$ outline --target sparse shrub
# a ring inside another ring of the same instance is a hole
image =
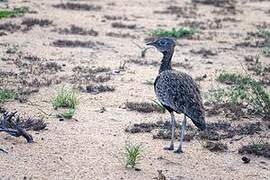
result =
[[[254,154],[259,156],[263,156],[267,158],[270,158],[270,144],[267,142],[265,142],[261,140],[257,142],[253,142],[240,148],[238,151],[240,154]]]
[[[142,102],[143,103],[135,102],[128,102],[124,104],[126,105],[126,107],[132,111],[135,111],[145,113],[150,113],[155,112],[164,113],[164,110],[158,105],[154,103]]]
[[[141,159],[142,149],[142,145],[140,144],[130,144],[130,143],[125,145],[125,151],[124,156],[125,166],[128,167],[134,168],[138,163],[139,165],[140,157]]]
[[[72,90],[67,89],[63,87],[57,94],[52,101],[53,108],[56,109],[60,108],[61,107],[66,108],[75,109],[77,104],[78,104],[78,98],[75,92]]]
[[[221,142],[206,141],[202,143],[202,146],[212,152],[223,152],[227,150],[228,148],[226,144],[224,144]]]
[[[0,89],[0,104],[2,102],[6,102],[6,101],[14,99],[16,96],[16,94],[12,91],[4,89]]]
[[[226,84],[229,85],[228,87],[219,89],[215,91],[210,92],[210,97],[212,97],[213,101],[216,102],[220,102],[237,104],[241,104],[246,103],[252,107],[255,113],[266,115],[270,113],[270,95],[262,85],[262,84],[253,79],[249,76],[231,73],[221,73],[217,78],[218,81]]]
[[[170,30],[158,29],[153,31],[149,33],[152,36],[162,37],[166,37],[181,38],[190,37],[194,34],[195,34],[196,31],[194,29],[190,28],[183,27],[181,28],[177,28],[179,29],[173,28]]]

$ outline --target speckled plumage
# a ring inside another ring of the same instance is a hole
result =
[[[205,113],[201,98],[200,92],[196,83],[188,74],[182,72],[178,72],[173,70],[165,70],[160,73],[156,78],[154,86],[156,95],[158,99],[169,111],[173,111],[179,113],[183,113],[189,117],[198,128],[202,130],[205,129]]]

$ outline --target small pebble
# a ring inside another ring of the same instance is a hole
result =
[[[250,158],[249,158],[245,156],[243,156],[242,159],[242,161],[246,164],[250,162]]]
[[[135,171],[141,171],[141,169],[139,168],[135,168]]]

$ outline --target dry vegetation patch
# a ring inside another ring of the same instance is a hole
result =
[[[254,142],[250,144],[246,145],[245,145],[239,149],[239,153],[242,154],[253,154],[258,156],[262,156],[266,158],[270,159],[270,144],[266,142],[262,142],[263,141],[259,142]]]
[[[107,82],[107,81],[111,80],[111,69],[107,67],[87,67],[77,66],[72,69],[72,70],[74,73],[70,80],[73,83],[82,85],[83,84],[87,85],[92,82],[101,83]]]
[[[123,16],[107,15],[102,16],[107,20],[127,20],[127,17]]]
[[[91,11],[99,11],[103,8],[101,6],[88,4],[74,3],[61,3],[59,4],[53,5],[53,7],[67,10],[76,10]]]
[[[52,25],[53,21],[46,19],[29,18],[23,19],[22,23],[20,24],[26,27],[22,30],[27,31],[28,31],[32,29],[35,26],[46,27]]]
[[[49,60],[35,56],[31,55],[25,55],[16,48],[18,47],[10,47],[7,51],[9,52],[9,56],[6,58],[2,58],[3,61],[8,64],[12,63],[16,67],[9,70],[4,69],[0,71],[0,85],[12,90],[16,93],[16,99],[22,102],[25,102],[27,98],[30,94],[38,92],[40,87],[48,86],[60,83],[64,78],[62,75],[60,76],[57,74],[63,71],[63,66],[57,63],[53,60]]]
[[[85,89],[82,89],[83,93],[84,92],[90,93],[97,94],[104,92],[111,92],[115,91],[115,88],[112,86],[100,84],[95,85],[93,84],[89,84],[91,85],[87,85]]]
[[[104,43],[95,42],[91,41],[87,41],[73,40],[57,40],[52,43],[53,46],[64,48],[62,47],[78,48],[76,47],[87,48],[97,48],[97,45],[101,45]]]
[[[134,24],[125,24],[121,22],[114,22],[110,25],[114,28],[118,28],[129,29],[135,29],[136,27],[136,25]]]
[[[217,52],[212,51],[214,50],[204,48],[200,48],[202,49],[196,50],[193,49],[189,51],[194,54],[199,54],[206,58],[210,56],[216,56],[217,54]]]
[[[225,139],[230,139],[236,136],[244,136],[258,134],[262,132],[264,128],[260,122],[252,123],[247,123],[243,124],[233,125],[229,122],[216,122],[212,123],[207,123],[207,130],[203,131],[199,131],[199,130],[188,125],[186,129],[186,133],[183,141],[190,141],[194,139],[198,139],[208,141],[218,141],[217,143],[214,143],[214,145],[219,145],[219,141]],[[143,123],[130,125],[126,127],[125,131],[129,133],[152,133],[154,139],[165,139],[169,140],[171,137],[171,121],[159,121],[155,123]],[[181,129],[181,125],[177,121],[176,126],[177,131],[175,137],[179,138],[178,130]],[[211,149],[213,144],[209,148]]]
[[[2,34],[3,35],[7,35],[6,32],[13,33],[21,29],[21,26],[10,22],[5,22],[7,23],[0,24],[0,31]]]
[[[81,27],[75,25],[71,25],[70,28],[66,28],[55,30],[57,31],[61,34],[67,34],[80,35],[84,35],[97,36],[98,34],[98,32],[92,29],[88,30]]]
[[[203,143],[203,147],[207,149],[212,152],[225,152],[227,149],[228,151],[228,149],[227,145],[221,142],[220,142],[207,141]]]
[[[172,5],[170,6],[169,6],[164,10],[155,10],[154,13],[157,14],[170,14],[178,16],[176,17],[191,18],[195,18],[201,15],[199,13],[198,15],[198,10],[196,6],[185,6],[183,7]]]
[[[208,5],[212,5],[218,7],[230,7],[235,5],[236,1],[234,0],[192,0],[192,3],[194,3]]]
[[[155,112],[164,113],[164,109],[163,109],[159,106],[157,104],[145,102],[140,103],[138,102],[128,102],[126,103],[125,104],[126,108],[127,108],[132,111],[135,111],[143,113],[150,113]]]
[[[120,33],[110,32],[105,34],[108,35],[106,36],[121,38],[129,38],[134,39],[139,38],[135,35],[133,35],[129,33]]]

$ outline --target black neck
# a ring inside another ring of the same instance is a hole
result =
[[[167,51],[163,52],[163,56],[160,67],[159,72],[160,73],[166,70],[170,70],[172,69],[171,66],[171,60],[174,52],[173,48],[171,51]]]

